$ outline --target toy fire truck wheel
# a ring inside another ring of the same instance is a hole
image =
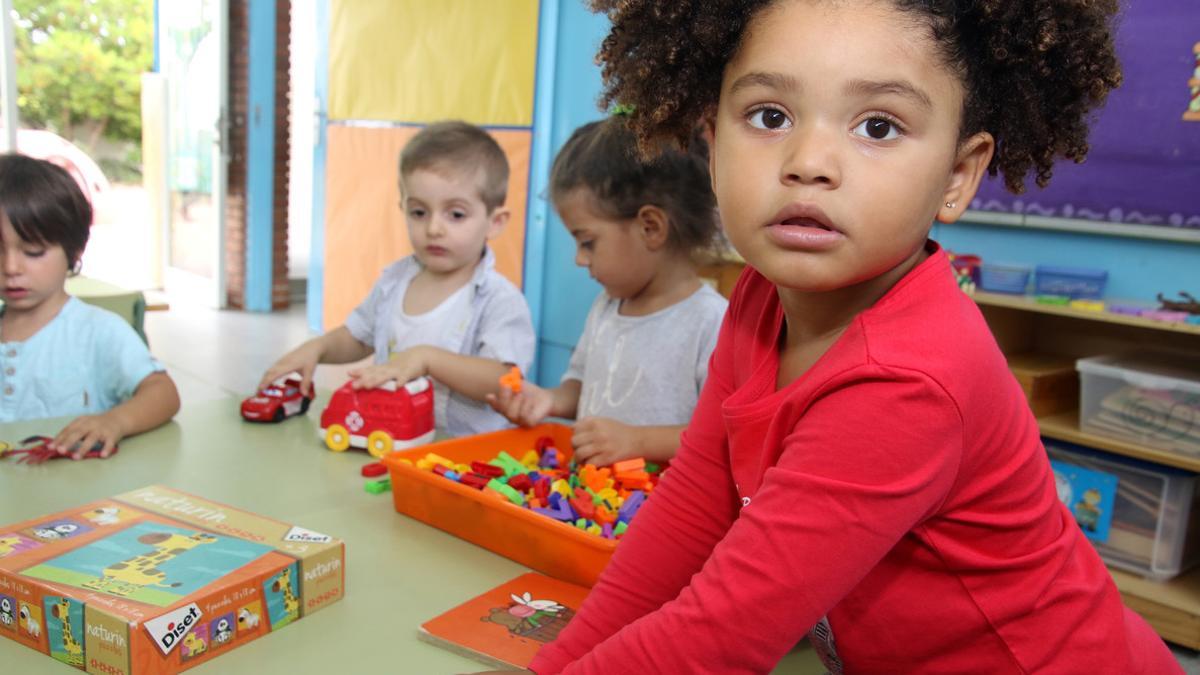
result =
[[[306,397],[301,399],[300,413],[301,415],[306,414],[309,408],[312,400]]]
[[[340,425],[332,424],[327,429],[325,436],[325,442],[328,448],[335,452],[342,452],[346,450],[350,447],[350,435],[346,428]]]
[[[394,449],[393,439],[387,432],[378,430],[373,432],[368,436],[367,443],[367,449],[370,455],[377,458],[382,458]]]

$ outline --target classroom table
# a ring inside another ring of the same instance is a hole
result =
[[[487,669],[477,662],[416,639],[419,624],[528,570],[524,566],[394,511],[390,494],[366,494],[359,468],[372,459],[364,451],[329,452],[319,440],[316,428],[327,394],[321,394],[308,414],[271,425],[242,422],[235,398],[189,404],[172,422],[151,432],[124,440],[117,455],[107,460],[56,460],[33,467],[10,460],[0,461],[0,525],[26,520],[156,483],[344,539],[346,596],[331,606],[188,671],[198,673],[468,673]],[[73,672],[70,668],[11,640],[0,638],[0,669],[7,673]],[[16,442],[32,434],[52,435],[68,420],[46,420],[0,425],[0,440]],[[791,652],[775,673],[824,673],[810,650]]]

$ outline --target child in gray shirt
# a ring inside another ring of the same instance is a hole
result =
[[[587,268],[604,289],[594,303],[560,386],[548,390],[527,382],[518,394],[504,388],[488,399],[495,408],[517,424],[532,425],[551,415],[576,419],[572,442],[577,460],[603,465],[636,456],[659,462],[673,457],[678,447],[680,433],[689,421],[707,373],[707,368],[727,302],[703,282],[696,272],[695,252],[711,245],[718,225],[703,141],[697,138],[688,152],[669,150],[652,159],[640,161],[635,140],[619,116],[578,128],[559,153],[552,168],[550,192],[556,209],[576,243],[576,264]]]

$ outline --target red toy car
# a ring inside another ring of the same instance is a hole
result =
[[[398,387],[394,381],[375,389],[354,390],[350,381],[336,391],[321,416],[319,434],[329,449],[341,453],[352,446],[366,449],[374,457],[381,458],[390,452],[431,442],[434,437],[434,393],[432,383],[427,377],[421,377]]]
[[[287,376],[262,389],[256,394],[244,400],[241,405],[241,414],[244,419],[254,422],[279,422],[287,417],[306,413],[312,400],[301,391],[301,379],[297,376]]]

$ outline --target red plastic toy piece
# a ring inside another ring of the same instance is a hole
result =
[[[532,488],[534,485],[527,474],[517,474],[510,478],[507,482],[508,485],[513,488],[522,492],[526,492]]]
[[[361,469],[361,475],[364,477],[377,477],[387,473],[387,468],[382,463],[376,462],[365,464]]]
[[[261,389],[254,395],[243,400],[240,410],[243,419],[253,422],[280,422],[289,417],[303,414],[307,412],[312,399],[301,391],[302,379],[298,376],[292,375],[277,381]]]
[[[533,486],[533,490],[536,497],[544,502],[549,496],[551,488],[551,481],[549,477],[543,475]]]
[[[504,476],[504,470],[497,466],[483,462],[477,461],[472,461],[470,465],[473,472],[490,478],[498,478]]]
[[[47,444],[54,439],[46,436],[31,436],[23,440],[20,448],[4,447],[0,452],[0,459],[15,456],[19,456],[16,462],[34,465],[57,459],[72,459],[72,454],[61,454],[49,448]],[[89,451],[82,455],[82,459],[101,459],[102,444],[97,443]],[[118,447],[114,446],[109,456],[117,453]]]
[[[469,473],[461,475],[458,482],[478,490],[483,490],[487,485],[491,479],[487,476],[483,476],[477,473]]]
[[[580,516],[592,520],[595,516],[595,506],[591,498],[585,494],[583,497],[576,497],[569,500],[571,505]]]

